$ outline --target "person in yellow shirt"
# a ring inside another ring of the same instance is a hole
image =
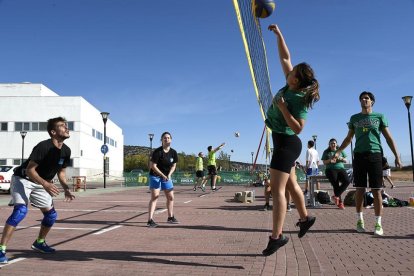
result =
[[[223,143],[217,147],[213,149],[212,145],[208,147],[208,161],[207,165],[208,173],[208,178],[206,179],[211,179],[211,188],[214,192],[215,191],[217,190],[215,184],[216,186],[217,177],[216,158],[215,153],[221,149],[225,146],[225,143]]]
[[[199,152],[198,156],[196,159],[195,170],[196,168],[196,178],[195,183],[193,189],[195,192],[197,189],[197,187],[200,187],[204,193],[205,191],[205,184],[207,181],[204,175],[203,159],[204,155],[202,152]]]

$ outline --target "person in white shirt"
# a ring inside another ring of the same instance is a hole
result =
[[[314,141],[310,140],[308,142],[308,149],[306,152],[306,176],[305,189],[304,194],[307,195],[308,193],[309,182],[309,177],[312,176],[318,175],[318,171],[319,163],[320,159],[317,151],[314,147]],[[316,187],[317,190],[320,190],[320,183],[318,180]]]

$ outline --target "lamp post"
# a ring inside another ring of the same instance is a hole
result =
[[[313,141],[314,141],[315,151],[316,149],[316,145],[317,135],[312,135]]]
[[[251,158],[252,170],[253,168],[253,160],[254,152],[251,152]]]
[[[231,155],[229,155],[229,171],[231,171]],[[234,150],[232,148],[231,150],[231,154],[233,154]]]
[[[24,141],[25,137],[27,134],[27,132],[25,131],[20,131],[20,134],[22,138],[22,151],[21,164],[23,164],[24,158]]]
[[[148,168],[150,164],[150,162],[152,151],[152,143],[154,135],[154,134],[151,133],[149,134],[148,135],[150,142],[150,150],[148,162]]]
[[[412,98],[414,97],[410,96],[404,96],[402,98],[407,108],[408,113],[409,131],[410,138],[411,156],[412,164],[413,182],[414,180],[414,163],[413,146],[412,138],[411,121],[410,109]]]
[[[106,112],[101,112],[102,120],[103,118],[104,128],[104,145],[106,145],[106,125],[108,117],[110,113]],[[103,174],[104,184],[104,188],[106,188],[106,151],[104,152],[103,163]]]

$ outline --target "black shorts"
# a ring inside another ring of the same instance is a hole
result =
[[[274,149],[271,161],[270,168],[278,170],[286,173],[290,173],[293,166],[295,166],[295,162],[300,155],[302,148],[302,144],[300,140],[297,135],[288,135],[276,133],[272,133],[272,137],[273,141]]]
[[[217,173],[216,166],[212,165],[211,165],[207,167],[208,171],[208,175],[217,175]]]
[[[372,153],[366,152],[368,153],[354,153],[353,168],[354,186],[358,188],[367,188],[367,180],[369,183],[369,188],[376,189],[381,189],[383,184],[382,165],[382,153]],[[367,178],[368,175],[369,180]]]
[[[203,177],[204,177],[204,171],[200,170],[196,171],[196,177],[200,178]]]

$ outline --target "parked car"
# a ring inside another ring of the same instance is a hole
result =
[[[11,178],[14,172],[13,171],[15,167],[18,167],[15,165],[0,165],[0,191],[10,193],[10,188]]]

